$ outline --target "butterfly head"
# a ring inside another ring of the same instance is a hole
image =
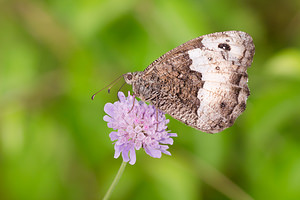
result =
[[[128,72],[130,73],[127,73],[123,75],[124,79],[127,84],[132,85],[133,82],[137,79],[138,73],[139,72],[132,72],[134,73]]]

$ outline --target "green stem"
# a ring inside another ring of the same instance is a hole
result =
[[[123,173],[126,166],[126,164],[128,163],[123,161],[118,171],[118,172],[109,188],[104,197],[103,200],[108,200],[111,195],[112,192],[119,181]]]

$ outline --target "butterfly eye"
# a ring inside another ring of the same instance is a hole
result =
[[[127,77],[128,80],[132,80],[133,76],[130,74],[128,74]]]

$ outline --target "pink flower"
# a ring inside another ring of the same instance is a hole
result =
[[[163,153],[168,155],[172,155],[166,150],[169,148],[167,144],[173,145],[173,139],[170,137],[177,137],[177,134],[166,131],[169,120],[165,116],[163,112],[157,109],[152,105],[148,105],[141,101],[137,101],[128,91],[128,98],[121,92],[118,93],[119,100],[113,104],[108,102],[103,109],[108,115],[103,116],[104,121],[108,122],[108,127],[117,130],[110,133],[111,140],[114,141],[115,147],[115,158],[119,157],[122,152],[123,161],[128,162],[132,165],[136,163],[136,155],[135,150],[144,149],[147,154],[155,158],[160,158]]]

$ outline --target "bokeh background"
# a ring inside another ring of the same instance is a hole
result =
[[[169,129],[179,134],[170,150],[173,156],[164,156],[160,159],[151,158],[142,151],[138,152],[136,165],[128,165],[113,194],[111,199],[274,199],[300,199],[300,0],[198,0],[76,0],[0,0],[0,199],[7,200],[68,200],[87,200],[102,199],[123,160],[113,158],[114,150],[108,135],[111,131],[103,120],[105,103],[117,101],[117,91],[122,83],[122,80],[112,89],[110,95],[106,91],[100,92],[93,102],[90,98],[93,93],[105,86],[122,74],[131,71],[141,71],[162,54],[191,39],[209,33],[228,30],[243,30],[253,37],[256,48],[256,53],[252,67],[248,69],[251,94],[245,111],[237,120],[234,126],[220,133],[212,135],[203,133],[170,118]],[[132,88],[125,86],[121,90],[126,92]]]

